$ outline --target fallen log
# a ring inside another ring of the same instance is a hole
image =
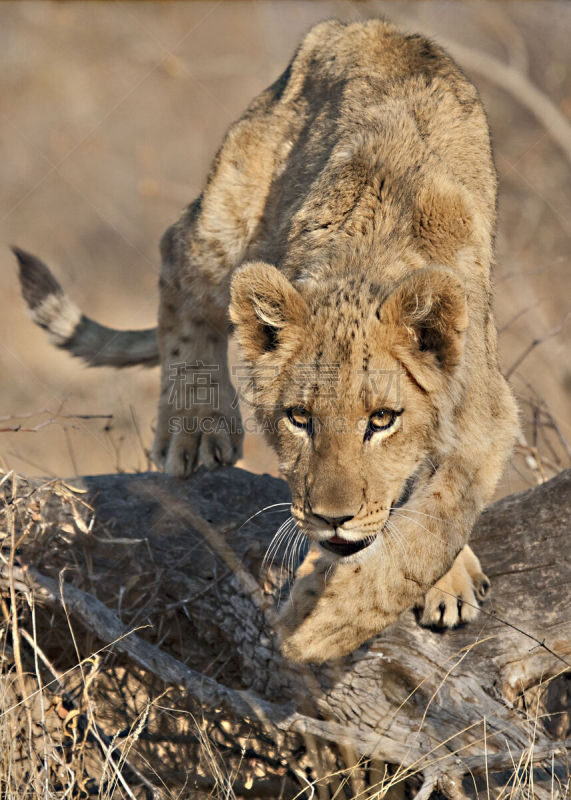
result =
[[[54,675],[60,676],[96,651],[103,653],[99,680],[104,683],[113,670],[131,675],[156,695],[162,686],[176,687],[178,702],[209,722],[202,727],[216,733],[213,742],[240,759],[244,737],[253,743],[249,780],[237,780],[241,796],[262,796],[282,776],[283,797],[310,796],[312,781],[319,797],[380,796],[378,792],[406,784],[423,800],[437,789],[450,798],[472,795],[481,787],[496,793],[506,786],[533,786],[531,797],[564,797],[569,788],[571,629],[571,565],[569,535],[571,516],[571,469],[539,487],[501,500],[482,514],[471,540],[494,589],[475,624],[442,634],[419,627],[412,611],[349,657],[333,663],[299,668],[281,658],[273,628],[276,598],[283,594],[281,558],[265,570],[261,563],[279,523],[288,518],[288,488],[281,480],[228,468],[215,473],[200,471],[185,483],[156,473],[88,477],[71,481],[29,481],[7,473],[3,480],[3,541],[0,580],[8,626],[19,597],[19,625],[27,625],[26,610],[34,609],[34,643]],[[158,716],[142,728],[137,743],[144,751],[131,776],[148,794],[150,785],[160,792],[156,766],[164,757],[165,742],[181,735],[175,723],[157,746],[161,724]],[[171,748],[170,781],[176,773],[207,791],[208,778],[195,766],[185,772],[190,750]],[[121,697],[111,700],[109,686],[99,692],[115,709],[107,715],[117,723]],[[187,744],[193,751],[205,742],[192,733]]]

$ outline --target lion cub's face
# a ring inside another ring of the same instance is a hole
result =
[[[279,271],[265,264],[251,264],[242,269],[234,278],[230,311],[242,349],[251,366],[253,399],[257,414],[277,450],[282,472],[292,491],[292,514],[305,532],[333,557],[349,558],[364,554],[382,532],[393,509],[405,502],[420,472],[426,469],[438,438],[438,423],[450,400],[452,375],[461,359],[466,310],[462,286],[454,275],[442,269],[419,270],[395,287],[381,286],[364,277],[333,279],[325,285],[307,281],[294,287]]]

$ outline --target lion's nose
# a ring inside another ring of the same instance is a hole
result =
[[[354,518],[350,515],[351,516],[330,517],[326,516],[313,512],[315,517],[324,521],[335,529],[342,526],[346,522]]]

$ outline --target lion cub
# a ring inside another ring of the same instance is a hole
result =
[[[58,345],[94,364],[161,363],[163,377],[153,458],[171,474],[187,477],[201,463],[209,468],[233,464],[241,453],[241,426],[227,364],[227,337],[233,326],[249,370],[249,397],[277,452],[292,493],[291,515],[313,543],[281,619],[283,652],[294,660],[321,660],[347,654],[414,605],[424,606],[423,622],[451,626],[473,618],[489,584],[466,540],[479,513],[491,497],[514,440],[518,422],[513,397],[498,368],[490,291],[497,186],[487,124],[476,90],[441,48],[419,35],[405,35],[390,24],[373,20],[346,25],[330,20],[311,29],[282,76],[256,99],[229,131],[213,164],[203,192],[163,236],[159,331],[113,332],[82,316],[40,261],[18,250],[23,290],[36,322],[49,329]],[[216,407],[187,390],[199,373],[218,385]]]

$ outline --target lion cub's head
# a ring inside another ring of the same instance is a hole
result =
[[[263,263],[251,263],[242,268],[233,279],[230,313],[243,352],[250,366],[252,401],[258,418],[278,452],[281,470],[292,490],[292,514],[304,531],[332,556],[359,558],[381,535],[392,509],[404,503],[427,464],[435,470],[434,455],[445,448],[449,427],[446,423],[459,384],[457,367],[461,363],[467,316],[463,285],[452,272],[438,268],[419,269],[394,286],[381,285],[364,276],[335,276],[323,282],[304,280],[292,284],[275,268]]]

